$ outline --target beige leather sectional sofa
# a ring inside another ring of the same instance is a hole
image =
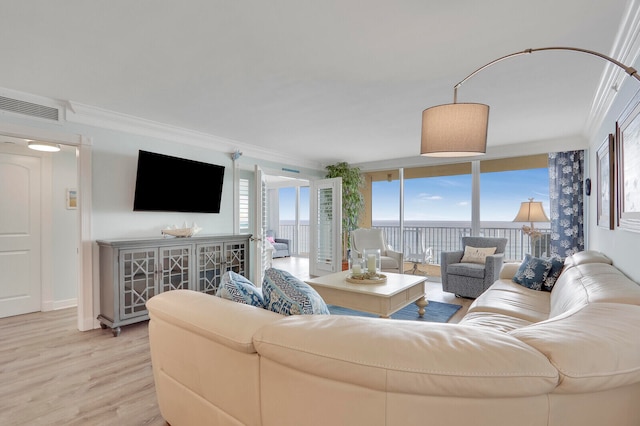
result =
[[[158,400],[163,417],[172,425],[423,425],[544,425],[565,426],[640,425],[640,287],[617,270],[604,255],[594,252],[581,252],[568,259],[552,293],[527,289],[510,281],[518,265],[506,265],[499,280],[474,302],[460,324],[440,324],[341,316],[282,316],[262,309],[190,291],[173,291],[158,295],[148,302],[151,320],[149,326],[152,361]]]

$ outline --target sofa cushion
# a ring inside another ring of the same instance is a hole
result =
[[[485,274],[485,264],[469,263],[455,263],[447,265],[446,273],[450,275],[457,275],[470,277],[483,279]]]
[[[556,282],[560,275],[563,270],[565,261],[559,257],[544,258],[551,262],[551,268],[543,284],[542,289],[545,291],[551,291]]]
[[[533,323],[545,320],[549,318],[550,295],[553,293],[532,290],[506,279],[501,279],[497,281],[476,299],[469,308],[468,313],[477,312],[491,312],[525,320]]]
[[[531,325],[533,322],[524,319],[502,314],[491,312],[485,312],[478,311],[466,314],[459,324],[461,325],[479,327],[506,333],[516,329]]]
[[[265,273],[263,284],[263,293],[265,309],[285,315],[316,314],[329,314],[328,307],[322,298],[312,287],[285,271],[273,268],[269,268]]]
[[[487,256],[495,254],[497,247],[479,248],[469,246],[465,246],[464,251],[463,257],[460,263],[475,263],[484,265]]]
[[[513,281],[527,288],[534,290],[542,290],[543,285],[553,264],[548,260],[543,259],[531,256],[530,254],[526,254],[525,258],[518,270],[514,276]]]
[[[579,307],[547,321],[514,330],[510,334],[543,353],[560,372],[561,379],[555,393],[580,393],[595,392],[635,383],[640,380],[640,310],[640,306],[603,303],[593,303]]]
[[[551,294],[550,305],[550,316],[554,316],[583,305],[596,302],[603,303],[619,303],[640,305],[640,286],[628,278],[618,269],[607,263],[582,263],[568,268],[566,267],[558,279]]]
[[[228,271],[223,274],[220,285],[216,293],[216,296],[232,301],[263,308],[264,306],[264,301],[260,289],[256,288],[253,283],[243,276],[232,271]]]

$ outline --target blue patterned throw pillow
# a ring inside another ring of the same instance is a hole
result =
[[[265,305],[265,309],[285,315],[316,314],[330,314],[326,304],[319,294],[310,286],[287,272],[273,268],[269,268],[265,273],[263,284],[263,294]]]
[[[265,304],[260,289],[256,288],[254,284],[243,276],[232,271],[228,271],[222,276],[220,285],[216,293],[216,296],[236,302],[264,308]]]
[[[545,260],[551,261],[551,268],[543,284],[542,290],[551,292],[554,286],[564,267],[564,259],[557,257],[545,258]]]
[[[547,277],[552,266],[551,261],[544,259],[534,257],[529,254],[526,254],[525,258],[518,270],[513,278],[513,281],[525,287],[535,290],[542,290],[544,282]]]

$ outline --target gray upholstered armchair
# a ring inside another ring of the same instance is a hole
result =
[[[443,291],[453,293],[457,296],[471,298],[476,298],[498,279],[503,262],[507,238],[471,237],[462,237],[463,250],[451,252],[441,252],[441,272]],[[486,256],[484,264],[462,262],[465,247],[484,248],[496,247],[495,254]]]
[[[274,241],[270,242],[273,248],[272,254],[272,258],[289,257],[290,255],[290,240],[281,238],[275,238],[275,234],[273,230],[268,230],[266,234],[266,238],[270,238]]]

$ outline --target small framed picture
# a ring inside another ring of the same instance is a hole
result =
[[[613,134],[609,134],[607,138],[596,152],[597,174],[597,225],[612,230],[614,229],[615,217],[614,211],[615,207],[614,201],[615,187],[614,138]]]
[[[78,200],[77,189],[73,188],[68,188],[66,191],[66,208],[71,210],[76,209],[77,209],[78,205]]]

